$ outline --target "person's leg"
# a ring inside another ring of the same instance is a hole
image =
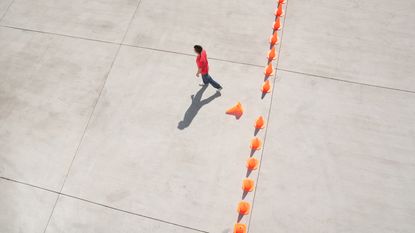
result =
[[[204,85],[210,84],[209,83],[209,75],[207,74],[203,75],[202,76],[202,81]]]
[[[222,87],[221,85],[214,80],[213,79],[208,73],[207,75],[209,83],[213,86],[213,87],[217,89],[221,89]]]

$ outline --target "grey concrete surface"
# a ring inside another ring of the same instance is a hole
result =
[[[116,50],[115,45],[31,32],[5,28],[0,28],[0,46],[2,51],[0,55],[0,156],[0,176],[11,178],[59,191],[78,146],[86,125],[103,84]]]
[[[1,23],[4,25],[35,30],[80,37],[120,43],[138,4],[139,0],[120,0],[116,1],[106,0],[94,0],[90,1],[76,0],[69,1],[63,0],[39,0],[35,1],[27,0],[15,0]]]
[[[0,191],[1,195],[0,202],[0,232],[5,233],[20,233],[31,232],[33,233],[42,232],[47,224],[50,215],[53,207],[58,195],[47,191],[41,190],[25,185],[12,182],[6,180],[0,179]]]
[[[415,95],[407,93],[382,89],[283,72],[279,72],[280,79],[276,85],[277,91],[274,97],[270,122],[254,206],[250,232],[256,233],[267,232],[336,232],[340,233],[353,232],[392,232],[409,233],[415,231],[415,202],[413,198],[415,194],[415,123]]]
[[[179,0],[174,1],[156,0],[142,1],[127,35],[125,43],[129,44],[191,54],[189,49],[195,44],[201,44],[209,48],[210,54],[216,58],[258,65],[265,65],[266,50],[264,50],[268,45],[268,37],[271,32],[274,18],[273,12],[275,5],[275,1],[263,0],[252,1],[248,0],[232,0],[228,1],[216,0],[207,1]]]
[[[214,232],[222,232],[231,227],[237,218],[236,205],[242,195],[241,182],[246,172],[245,161],[250,155],[249,142],[254,133],[254,120],[260,113],[266,117],[270,97],[261,102],[258,83],[261,79],[262,68],[253,67],[225,62],[211,61],[211,75],[225,87],[220,97],[212,87],[208,87],[199,101],[196,93],[201,89],[197,85],[200,80],[195,78],[194,57],[154,51],[123,46],[115,63],[66,183],[63,192],[90,200],[198,229]],[[225,114],[225,110],[241,100],[247,112],[238,120],[231,116]],[[193,114],[194,118],[190,125],[182,130],[178,128],[183,120],[189,122]],[[193,105],[190,97],[195,94]]]
[[[0,5],[0,37],[0,197],[0,233],[152,232],[195,232],[230,233],[238,217],[236,207],[242,196],[241,183],[246,174],[245,161],[250,156],[249,142],[253,135],[253,120],[260,114],[269,119],[269,127],[257,136],[265,140],[264,152],[258,151],[253,155],[263,161],[260,169],[250,174],[250,178],[260,181],[255,191],[244,198],[253,204],[253,212],[240,221],[250,226],[249,233],[279,232],[402,233],[415,232],[415,176],[414,172],[415,132],[414,46],[414,3],[410,0],[392,2],[380,1],[330,1],[288,0],[282,38],[280,60],[274,92],[261,101],[260,92],[276,0],[191,1],[131,0],[112,1],[108,0],[72,1],[54,0],[1,0]],[[211,86],[205,90],[198,86],[192,46],[198,42],[207,49],[213,77],[225,87],[220,97]],[[239,121],[224,112],[238,101],[244,105],[245,113]]]
[[[392,3],[385,0],[352,1],[348,0],[327,1],[321,0],[290,0],[286,26],[284,33],[284,41],[279,68],[300,72],[337,78],[352,81],[406,90],[415,91],[415,72],[414,68],[415,60],[415,16],[412,12],[415,8],[415,1],[406,0]]]
[[[74,233],[112,233],[117,232],[121,233],[152,232],[192,233],[196,233],[199,231],[196,231],[173,225],[138,216],[136,216],[97,205],[64,196],[61,195],[55,209],[54,214],[46,231],[46,233],[65,233],[69,232]]]

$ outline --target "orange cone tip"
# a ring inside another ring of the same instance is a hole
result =
[[[247,178],[243,180],[242,185],[242,189],[246,192],[251,192],[254,188],[254,180]]]
[[[251,142],[251,146],[250,144],[251,149],[255,150],[259,150],[261,147],[262,142],[261,141],[258,137],[256,137],[252,139]]]
[[[248,215],[250,211],[250,203],[249,203],[245,201],[240,201],[238,205],[238,206],[237,210],[239,214],[246,215]]]
[[[245,224],[242,224],[238,223],[234,225],[234,229],[233,233],[245,233],[247,232],[247,228]]]
[[[264,93],[269,93],[271,89],[271,85],[269,81],[270,80],[266,80],[263,85],[261,90],[263,94]]]
[[[265,69],[265,70],[264,72],[266,76],[270,76],[274,74],[274,69],[271,62],[270,62]]]
[[[267,56],[268,60],[274,60],[276,56],[276,53],[275,46],[272,46],[272,47],[269,51]]]
[[[282,8],[282,4],[279,4],[278,7],[277,11],[275,13],[276,16],[279,17],[284,16],[284,12]]]
[[[255,128],[258,129],[263,129],[265,124],[265,120],[264,120],[263,116],[259,116],[256,121],[255,124]]]
[[[277,17],[276,21],[275,21],[273,26],[273,30],[277,30],[281,29],[281,26],[280,17]]]
[[[258,165],[259,167],[259,162],[256,158],[252,157],[248,159],[247,162],[247,167],[249,170],[253,170],[257,169]]]
[[[279,43],[279,40],[277,31],[275,31],[271,37],[270,35],[269,42],[272,46],[273,46],[278,43]]]

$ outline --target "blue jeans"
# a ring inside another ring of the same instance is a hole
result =
[[[220,84],[213,80],[213,78],[208,74],[204,74],[203,76],[202,74],[202,79],[204,84],[208,84],[210,83],[214,88],[219,89],[223,87]]]

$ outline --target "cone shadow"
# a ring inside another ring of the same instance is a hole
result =
[[[250,156],[251,157],[255,154],[256,150],[255,149],[251,149]]]
[[[257,136],[258,132],[262,129],[255,128],[254,132],[254,136]]]
[[[261,99],[264,99],[267,93],[266,92],[262,92]]]
[[[237,223],[239,223],[242,219],[244,215],[243,214],[239,214],[238,216]]]
[[[248,169],[247,168],[246,177],[247,178],[248,178],[252,172],[252,170]]]
[[[247,191],[243,191],[242,198],[243,201],[246,197],[248,193]]]
[[[192,100],[191,104],[186,111],[183,118],[178,124],[177,129],[182,130],[190,126],[190,125],[201,108],[215,99],[221,96],[220,92],[217,92],[211,96],[203,100],[201,100],[203,94],[206,89],[207,89],[208,85],[206,85],[199,89],[195,95],[191,95],[191,100]]]

